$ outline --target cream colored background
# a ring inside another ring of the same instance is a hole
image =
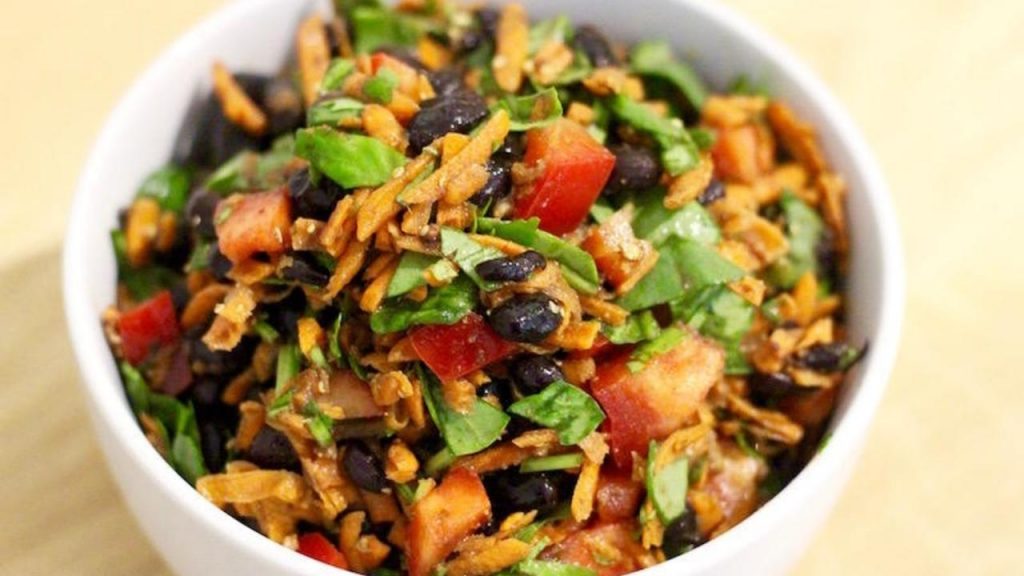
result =
[[[792,46],[832,87],[871,140],[888,175],[903,228],[910,281],[905,338],[896,373],[859,468],[834,515],[795,575],[956,575],[998,576],[1024,573],[1024,384],[1018,369],[1024,349],[1018,325],[1024,322],[1024,177],[1024,0],[727,0],[736,8]],[[0,574],[15,576],[43,574],[123,575],[168,574],[120,502],[90,432],[64,332],[58,281],[58,250],[72,189],[92,140],[118,97],[151,60],[178,35],[222,3],[218,0],[141,1],[85,0],[31,1],[0,0],[0,369]]]

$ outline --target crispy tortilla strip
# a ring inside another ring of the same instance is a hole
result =
[[[705,152],[700,154],[700,159],[697,166],[672,179],[664,200],[664,206],[669,209],[677,209],[694,200],[707,188],[711,181],[714,171],[714,167],[710,153]]]
[[[592,514],[599,476],[600,464],[585,457],[573,494],[570,507],[573,519],[579,522],[586,522]]]
[[[797,117],[794,111],[784,103],[774,100],[767,108],[767,118],[773,130],[780,138],[784,147],[792,156],[812,174],[816,175],[827,168],[827,164],[818,144],[815,130],[813,126]]]
[[[307,486],[302,477],[294,473],[281,470],[254,470],[240,473],[207,475],[198,479],[196,483],[196,490],[207,499],[217,505],[252,503],[271,498],[288,503],[296,503],[306,496]]]
[[[626,322],[629,315],[628,311],[613,303],[603,299],[598,296],[586,295],[580,294],[580,300],[582,311],[612,326],[619,326]]]
[[[747,423],[746,427],[752,434],[789,445],[796,445],[803,437],[803,428],[781,412],[758,408],[739,395],[730,393],[727,397],[728,410]]]
[[[343,289],[347,286],[356,275],[364,262],[366,257],[368,245],[367,241],[356,240],[349,243],[345,251],[340,257],[334,272],[325,289],[326,298],[334,298]]]
[[[183,311],[181,317],[181,324],[183,329],[188,330],[205,323],[213,313],[215,308],[227,295],[231,287],[224,284],[213,283],[204,287],[193,295]]]
[[[212,68],[213,82],[213,91],[219,101],[224,115],[227,119],[253,136],[260,136],[265,132],[268,122],[266,115],[251,99],[225,66],[219,61],[215,61]]]
[[[358,240],[363,241],[367,240],[385,226],[387,222],[399,213],[401,208],[397,200],[402,191],[434,165],[437,157],[436,152],[428,146],[422,154],[402,168],[396,176],[386,183],[371,192],[359,208],[357,214],[357,229],[356,236]]]
[[[158,224],[161,210],[158,202],[154,198],[144,197],[135,200],[130,207],[125,228],[126,255],[130,263],[134,266],[139,266],[148,262],[153,250],[158,230]]]
[[[410,205],[437,201],[445,195],[453,182],[457,183],[460,175],[471,170],[473,166],[484,166],[496,146],[502,142],[508,133],[511,119],[505,109],[495,112],[474,138],[457,154],[449,161],[420,183],[402,194],[402,202]]]
[[[465,550],[446,565],[447,569],[445,573],[449,576],[484,576],[495,573],[514,565],[523,560],[529,555],[532,548],[530,544],[514,538],[510,538],[496,541],[486,537],[487,543],[475,546],[467,541],[471,548]]]
[[[362,115],[363,126],[367,134],[404,153],[408,145],[407,133],[390,110],[377,104],[367,104],[363,110]]]
[[[316,100],[319,94],[321,84],[330,62],[330,48],[323,20],[319,15],[314,14],[302,22],[298,30],[296,38],[296,50],[302,94],[307,107],[311,106]]]
[[[496,51],[492,63],[492,70],[498,86],[507,92],[514,93],[518,91],[523,79],[523,66],[528,59],[529,36],[529,24],[526,11],[520,4],[511,3],[504,6],[501,12],[496,31]]]

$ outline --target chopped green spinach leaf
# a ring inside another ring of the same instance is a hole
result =
[[[524,398],[514,403],[508,408],[509,412],[555,430],[558,434],[559,440],[564,446],[576,444],[596,429],[605,420],[605,415],[596,400],[580,388],[559,380],[550,384],[541,392]]]
[[[376,139],[367,136],[343,133],[325,126],[319,126],[298,130],[295,143],[295,154],[307,160],[318,170],[345,188],[350,188],[380,185],[390,180],[395,170],[406,163],[406,157],[393,148]]]
[[[478,452],[488,447],[498,440],[511,418],[499,409],[477,397],[469,412],[464,414],[456,411],[447,404],[440,389],[440,385],[436,378],[429,370],[420,368],[420,373],[424,388],[424,399],[431,417],[438,428],[452,454],[459,456]]]

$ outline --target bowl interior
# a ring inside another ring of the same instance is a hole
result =
[[[129,411],[114,363],[106,347],[98,318],[115,297],[115,267],[108,231],[116,225],[117,211],[128,203],[145,174],[167,162],[175,136],[190,101],[208,86],[209,65],[218,58],[233,70],[276,73],[290,52],[294,29],[305,12],[326,7],[327,1],[260,0],[233,4],[188,34],[145,73],[114,111],[90,157],[76,193],[65,248],[65,300],[72,339],[92,402],[99,408],[100,417],[110,419],[117,430],[137,448],[140,457],[170,484],[181,484],[175,491],[192,507],[206,504],[149,450]],[[789,103],[818,129],[828,158],[850,186],[848,205],[852,245],[848,287],[848,328],[853,342],[870,341],[872,347],[867,359],[851,374],[833,420],[835,451],[854,450],[880,397],[895,353],[902,307],[902,282],[898,238],[884,182],[857,131],[823,88],[793,57],[756,29],[722,9],[697,0],[602,2],[598,11],[591,0],[524,1],[532,18],[565,13],[575,22],[599,24],[613,39],[630,41],[664,37],[691,60],[712,85],[721,88],[741,72],[763,81],[773,93]],[[710,554],[743,531],[749,521],[687,557]],[[829,451],[825,451],[775,500],[780,500],[816,468],[829,466]]]

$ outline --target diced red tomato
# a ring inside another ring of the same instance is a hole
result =
[[[416,70],[404,62],[390,55],[383,53],[376,53],[371,56],[371,64],[374,74],[378,73],[381,69],[388,69],[395,73],[399,81],[398,88],[399,91],[407,94],[415,94],[418,81],[418,74]]]
[[[174,343],[178,339],[180,332],[179,324],[170,292],[166,290],[160,292],[131,310],[122,313],[118,321],[118,332],[121,338],[122,351],[126,360],[133,365],[137,365],[144,361],[154,348]]]
[[[215,217],[219,248],[222,254],[235,264],[240,264],[259,252],[273,256],[283,253],[290,245],[291,205],[287,187],[275,190],[234,196],[220,203]]]
[[[410,334],[412,346],[421,360],[443,381],[451,381],[473,372],[513,353],[516,349],[516,345],[501,338],[486,322],[479,314],[471,313],[452,325],[433,325],[416,328]]]
[[[651,440],[660,440],[685,424],[694,414],[710,388],[722,376],[724,368],[724,354],[720,347],[690,331],[688,337],[667,352],[652,359],[638,372],[632,373],[627,366],[632,351],[620,354],[600,364],[595,379],[591,381],[592,393],[607,414],[606,424],[615,463],[624,470],[632,465],[632,452],[644,453]]]
[[[771,167],[766,165],[759,152],[762,148],[761,137],[756,126],[751,124],[738,127],[725,128],[718,131],[716,141],[711,151],[714,166],[717,175],[726,180],[753,183]]]
[[[449,473],[437,488],[430,492],[413,506],[406,536],[406,549],[409,576],[426,576],[456,548],[458,544],[486,523],[491,514],[491,505],[483,484],[477,474],[464,468],[456,468]]]
[[[610,522],[625,521],[636,517],[644,492],[644,487],[638,482],[633,480],[629,471],[607,471],[603,470],[600,476],[595,498],[598,517],[601,521]]]
[[[345,418],[371,418],[381,416],[385,413],[374,400],[369,385],[350,371],[342,369],[331,372],[327,393],[323,394],[318,394],[316,399],[325,403],[341,407]]]
[[[590,208],[604,187],[615,165],[615,156],[594,139],[582,126],[563,117],[547,127],[531,130],[527,134],[527,144],[524,161],[528,166],[537,167],[542,161],[543,173],[532,183],[532,190],[518,198],[515,205],[515,217],[525,219],[538,216],[542,230],[559,235],[573,231],[584,221]]]
[[[304,555],[329,565],[343,569],[348,569],[349,567],[347,560],[343,554],[323,535],[319,533],[308,533],[298,537],[298,552]]]
[[[599,576],[620,576],[643,568],[637,559],[642,556],[644,551],[640,543],[634,538],[635,526],[634,522],[617,522],[619,523],[600,524],[591,528],[578,531],[543,553],[540,557],[591,569]],[[615,557],[609,557],[608,550],[616,551]]]

